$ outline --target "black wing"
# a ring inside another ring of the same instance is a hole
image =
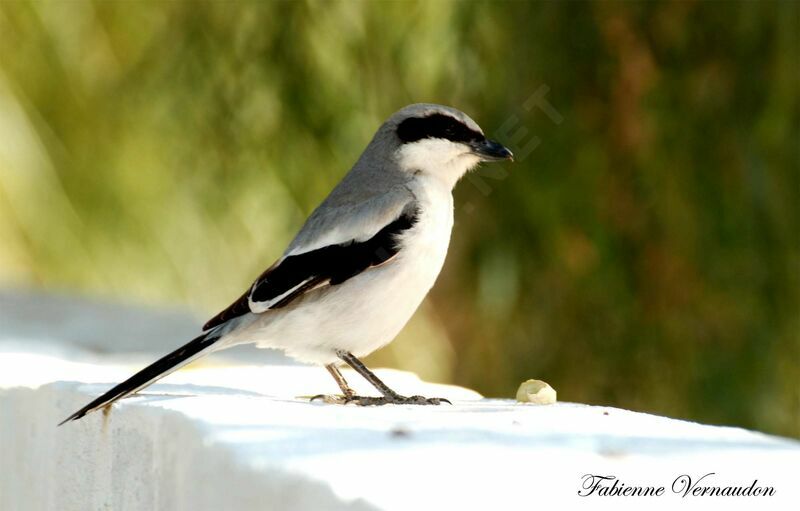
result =
[[[397,235],[413,227],[418,219],[418,210],[414,207],[405,211],[395,220],[387,225],[371,238],[360,242],[353,241],[343,244],[333,245],[288,257],[264,272],[255,282],[252,287],[230,306],[215,316],[204,325],[204,330],[211,329],[231,319],[251,312],[249,301],[260,303],[268,309],[274,309],[284,307],[309,290],[322,284],[337,285],[370,268],[386,262],[399,252],[399,247],[396,242]]]

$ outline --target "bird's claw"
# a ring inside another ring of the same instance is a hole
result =
[[[393,396],[384,396],[380,397],[349,395],[333,395],[319,394],[310,398],[310,402],[317,400],[321,400],[328,404],[354,404],[360,406],[380,406],[388,404],[409,405],[438,405],[445,403],[452,405],[451,401],[445,398],[428,398],[418,395],[408,397],[399,395]]]
[[[316,400],[321,400],[325,403],[330,404],[346,404],[355,396],[335,395],[318,394],[310,398],[310,402],[314,402]]]
[[[398,404],[405,404],[428,405],[438,405],[442,403],[452,404],[450,401],[444,398],[428,398],[418,395],[407,397],[400,396],[400,398],[395,402]]]
[[[396,396],[384,396],[380,397],[360,396],[353,396],[345,400],[345,404],[355,404],[361,406],[380,406],[388,404],[409,405],[438,405],[442,403],[453,404],[445,398],[428,398],[417,395],[408,397],[398,395]]]

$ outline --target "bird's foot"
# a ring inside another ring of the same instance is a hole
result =
[[[427,398],[419,395],[407,397],[405,396],[396,395],[394,396],[371,397],[369,396],[354,396],[346,400],[344,404],[355,404],[361,406],[379,406],[388,404],[423,405],[438,405],[442,403],[453,404],[445,398]]]
[[[439,405],[443,403],[452,404],[448,399],[442,398],[428,398],[417,395],[408,397],[399,395],[376,397],[372,396],[342,395],[333,395],[319,394],[310,398],[310,402],[320,400],[328,404],[354,404],[360,406],[379,406],[388,404],[413,405]]]

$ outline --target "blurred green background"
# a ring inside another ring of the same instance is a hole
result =
[[[116,2],[88,1],[4,2],[0,9],[0,285],[74,291],[129,302],[185,305],[206,316],[229,304],[280,253],[306,217],[350,167],[384,118],[409,102],[438,102],[461,108],[520,155],[518,163],[484,169],[461,182],[456,192],[456,223],[449,257],[435,290],[396,343],[370,357],[369,363],[417,370],[423,377],[466,385],[492,396],[512,396],[519,382],[534,377],[550,381],[563,400],[616,406],[800,437],[800,5],[796,2],[321,2]]]

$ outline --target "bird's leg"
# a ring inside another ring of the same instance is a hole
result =
[[[337,367],[333,364],[327,364],[325,367],[334,379],[340,388],[343,394],[342,396],[335,396],[320,394],[311,398],[311,402],[317,399],[321,399],[326,402],[335,404],[340,403],[346,403],[356,398],[355,392],[349,385]]]
[[[390,388],[383,382],[372,372],[356,357],[351,353],[341,350],[337,350],[336,354],[384,395],[382,398],[354,396],[347,401],[362,405],[380,405],[393,403],[396,404],[413,404],[426,405],[428,404],[437,405],[444,401],[451,405],[449,400],[442,398],[426,398],[422,396],[416,396],[406,397],[399,394]]]
[[[372,372],[356,357],[349,352],[341,351],[337,351],[337,355],[376,388],[380,391],[383,396],[392,399],[399,399],[403,397],[389,387]]]
[[[349,399],[355,397],[355,391],[350,387],[345,379],[341,373],[338,369],[334,364],[329,364],[325,366],[325,367],[336,381],[343,393],[344,397]]]

